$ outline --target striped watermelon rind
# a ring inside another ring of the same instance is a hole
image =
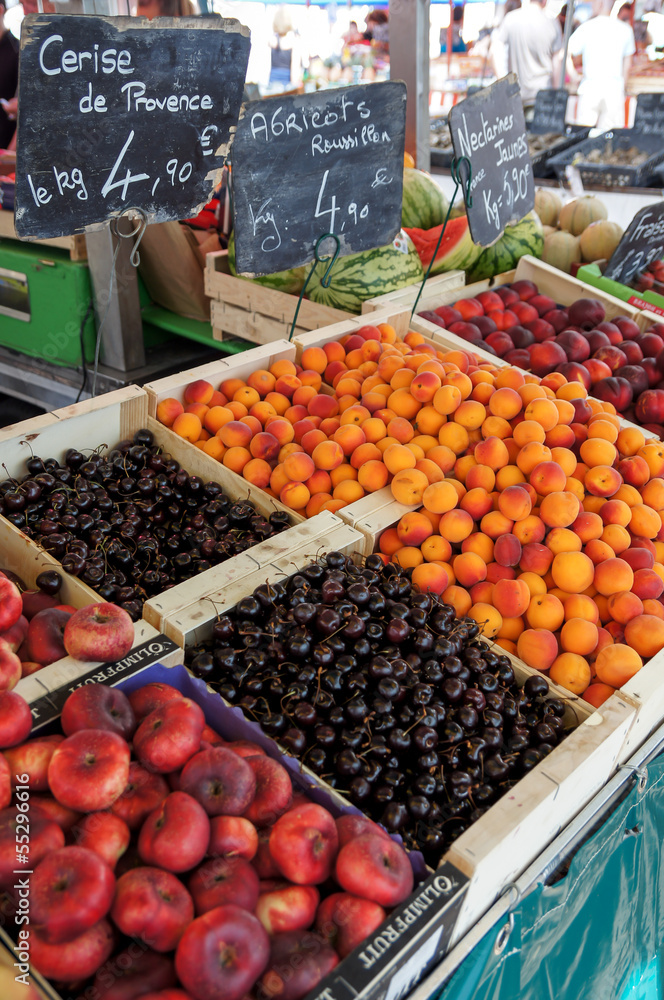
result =
[[[404,172],[403,181],[402,224],[403,228],[418,228],[427,229],[436,227],[444,221],[448,207],[448,202],[442,190],[428,174],[421,170],[406,168]]]
[[[330,285],[326,288],[320,283],[326,272],[327,265],[323,263],[317,265],[307,287],[307,297],[315,302],[350,313],[360,313],[364,301],[399,289],[423,280],[423,267],[411,239],[402,230],[391,244],[372,250],[339,258],[332,267]]]
[[[234,235],[230,235],[228,246],[228,261],[231,274],[241,279],[250,281],[273,290],[295,295],[299,295],[306,279],[307,270],[306,266],[299,267],[286,271],[277,272],[273,274],[249,278],[237,273],[235,267],[235,258]]]
[[[470,283],[486,279],[513,269],[523,255],[529,255],[539,258],[543,253],[544,239],[543,228],[538,215],[533,210],[513,226],[506,227],[504,233],[496,243],[486,248],[467,272],[467,282]]]

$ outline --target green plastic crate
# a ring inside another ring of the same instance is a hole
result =
[[[87,362],[93,362],[95,345],[95,319],[91,305],[92,291],[87,263],[71,261],[66,251],[44,246],[27,245],[14,240],[0,239],[0,344],[33,357],[38,357],[56,364],[72,367],[81,367],[82,344]]]
[[[664,296],[652,291],[639,292],[632,288],[621,283],[604,277],[597,264],[589,264],[579,268],[576,275],[578,279],[591,286],[599,289],[639,309],[652,312],[664,318]]]

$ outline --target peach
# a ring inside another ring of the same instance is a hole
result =
[[[629,533],[626,528],[616,524],[608,524],[604,529],[601,536],[601,540],[611,547],[617,556],[629,548],[631,539]]]
[[[480,627],[480,633],[488,638],[494,638],[499,632],[502,626],[502,617],[495,607],[489,604],[480,602],[473,604],[468,614],[469,617],[475,620]]]
[[[334,417],[339,413],[339,405],[338,400],[331,396],[323,394],[318,394],[309,400],[307,407],[308,413],[313,416],[317,416],[323,419]]]
[[[591,495],[598,497],[611,497],[615,495],[622,485],[622,478],[617,470],[608,465],[597,465],[588,469],[584,481],[586,489]]]
[[[624,481],[638,489],[646,484],[650,478],[650,469],[645,459],[639,455],[623,458],[616,463],[616,469],[621,475]]]
[[[487,438],[476,445],[474,451],[474,456],[479,465],[485,466],[495,472],[509,463],[509,453],[504,441],[497,437],[487,437]]]
[[[492,492],[495,486],[495,474],[493,470],[485,464],[478,464],[470,467],[462,481],[468,490],[476,488],[482,488],[488,493]],[[455,477],[458,479],[462,478],[456,473],[456,466],[464,460],[460,458],[455,466]],[[477,444],[475,451],[479,446]]]
[[[662,527],[662,520],[658,511],[654,510],[645,504],[641,503],[634,505],[631,509],[631,516],[629,525],[629,529],[632,534],[641,537],[652,539],[657,537]]]
[[[333,360],[342,360],[345,355],[345,350],[341,358],[341,351],[337,351],[336,347],[342,347],[335,342],[324,346],[331,350],[327,351],[323,348],[313,346],[305,349],[302,353],[300,361],[303,367],[317,372],[323,374],[329,362]]]
[[[598,638],[598,629],[596,624],[582,618],[568,618],[563,625],[560,634],[560,643],[563,650],[585,656],[591,654],[597,646]]]
[[[644,608],[641,599],[633,593],[629,592],[620,592],[609,596],[607,604],[608,610],[614,620],[620,624],[625,625],[632,619],[644,613]]]
[[[522,400],[518,393],[512,387],[498,387],[488,401],[488,407],[490,412],[494,415],[510,420],[517,416],[521,412],[522,406]]]
[[[334,469],[343,463],[344,459],[344,454],[340,445],[335,441],[321,441],[316,444],[311,453],[311,456],[317,469],[329,471]]]
[[[170,397],[162,400],[158,403],[156,412],[157,420],[165,426],[170,428],[178,416],[184,412],[184,408],[181,402],[174,398]]]
[[[492,539],[480,532],[476,531],[461,542],[461,552],[475,552],[483,559],[487,566],[493,561],[494,551],[494,543]]]
[[[499,510],[507,517],[513,521],[521,521],[529,516],[532,508],[532,502],[527,490],[518,485],[509,486],[500,493],[498,499]]]
[[[519,566],[522,572],[532,572],[539,576],[545,576],[549,570],[553,560],[554,556],[550,549],[546,546],[536,542],[528,542],[523,547],[522,555]]]
[[[512,567],[502,566],[495,561],[487,565],[487,580],[494,584],[503,579],[512,580],[516,579],[516,570]]]
[[[607,597],[625,591],[631,591],[634,580],[634,574],[632,568],[625,560],[618,558],[609,558],[596,565],[593,583],[599,594]]]
[[[625,642],[643,658],[648,659],[664,648],[664,620],[657,616],[644,614],[639,617],[633,618],[625,625]]]
[[[248,481],[259,488],[264,489],[270,485],[272,470],[270,465],[262,459],[252,458],[244,465],[242,472],[243,477]]]
[[[250,443],[249,449],[253,458],[260,458],[271,464],[277,461],[281,445],[277,438],[270,432],[261,432],[253,437]]]
[[[407,512],[400,520],[397,526],[397,533],[399,537],[404,545],[413,545],[418,546],[433,534],[433,528],[428,518],[420,512]]]
[[[547,526],[564,528],[574,524],[579,514],[580,506],[578,498],[572,493],[568,491],[548,493],[541,501],[539,516]]]
[[[653,553],[647,548],[632,546],[622,554],[622,558],[629,563],[635,572],[640,569],[652,569],[655,561]]]
[[[306,507],[310,499],[311,495],[305,484],[301,482],[288,482],[283,488],[279,496],[280,501],[289,507],[295,510],[301,510]]]
[[[523,581],[503,579],[495,583],[493,594],[493,603],[495,607],[503,617],[512,618],[523,615],[527,610],[531,597],[528,586]]]
[[[242,447],[247,448],[252,440],[253,435],[249,427],[245,424],[235,420],[224,424],[217,433],[217,436],[226,447]]]
[[[481,531],[486,534],[494,540],[507,533],[511,533],[514,526],[514,522],[508,518],[499,510],[491,510],[482,517],[480,524]]]
[[[643,503],[655,510],[660,510],[664,509],[664,479],[660,478],[653,478],[643,486],[640,491]]]
[[[224,454],[223,459],[223,465],[237,473],[242,474],[244,468],[251,459],[251,454],[246,448],[235,446],[227,449]]]
[[[622,643],[618,643],[605,646],[599,651],[594,663],[595,671],[600,682],[618,688],[624,684],[642,668],[643,662],[638,652],[630,646]]]
[[[529,477],[529,482],[540,496],[545,496],[552,493],[559,493],[565,491],[567,477],[563,469],[556,462],[550,461],[544,461],[536,465],[531,471]]]
[[[183,396],[186,404],[194,403],[199,403],[208,404],[214,392],[213,386],[207,380],[199,379],[186,386]]]
[[[439,595],[448,589],[449,583],[449,576],[444,566],[437,562],[425,562],[413,568],[412,579],[413,585],[418,589],[425,592],[429,591],[435,594]]]
[[[284,471],[290,480],[304,483],[313,475],[316,470],[315,464],[310,456],[305,453],[300,452],[288,455],[283,461]]]
[[[594,539],[600,538],[604,529],[602,518],[598,514],[591,512],[581,511],[571,526],[572,530],[576,533],[584,544]]]
[[[487,580],[478,583],[469,588],[469,593],[473,604],[480,603],[492,604],[494,584]]]
[[[172,430],[179,436],[192,443],[200,439],[202,428],[201,420],[195,414],[183,412],[173,419]]]
[[[642,600],[648,599],[654,600],[660,597],[664,591],[664,581],[660,575],[653,569],[640,568],[634,572],[634,581],[632,589],[633,593]]]
[[[522,555],[522,545],[518,538],[512,533],[499,536],[495,541],[493,556],[496,562],[503,567],[514,567],[519,565]]]
[[[544,539],[546,531],[546,526],[536,514],[532,514],[522,520],[514,522],[513,532],[519,540],[524,545],[534,542],[538,543]]]
[[[357,480],[359,484],[368,494],[384,488],[387,484],[389,476],[388,471],[383,462],[376,460],[371,460],[364,463],[358,471],[358,476]]]
[[[517,655],[527,664],[543,671],[548,670],[558,654],[558,644],[554,635],[549,630],[538,628],[527,628],[519,635],[517,641]]]
[[[461,585],[467,588],[485,580],[487,575],[487,566],[480,556],[473,552],[460,553],[455,557],[452,564],[456,581]]]
[[[528,624],[532,629],[546,629],[552,632],[557,630],[562,624],[564,620],[564,608],[562,603],[555,595],[548,594],[533,596],[525,613]]]
[[[432,512],[440,514],[444,514],[452,510],[458,506],[459,498],[457,491],[451,481],[446,480],[426,485],[423,494],[423,502],[426,509]],[[394,479],[393,481],[393,493],[394,491]]]
[[[454,585],[450,585],[442,594],[442,601],[447,604],[453,607],[457,618],[466,617],[472,605],[472,600],[465,588]]]
[[[587,689],[592,678],[591,669],[588,662],[583,656],[573,652],[562,652],[554,661],[549,672],[550,679],[572,693],[580,695]]]
[[[467,492],[460,501],[460,507],[470,513],[474,520],[478,521],[493,509],[493,501],[491,495],[481,488],[478,487]]]
[[[412,451],[404,445],[400,444],[395,444],[388,447],[382,454],[382,459],[388,470],[393,475],[399,472],[410,469],[414,469],[417,461]]]
[[[436,393],[441,388],[441,380],[439,376],[433,372],[429,371],[423,371],[417,374],[410,384],[410,393],[418,402],[427,403],[431,401]]]
[[[664,607],[659,600],[647,599],[642,601],[645,614],[652,615],[664,619]]]
[[[583,552],[566,551],[555,554],[551,567],[551,571],[555,585],[570,594],[580,593],[593,583],[595,568],[591,559]]]
[[[519,574],[517,578],[521,580],[527,584],[531,594],[531,597],[537,594],[543,594],[547,593],[547,586],[545,581],[540,575],[527,571]]]
[[[451,545],[448,540],[436,535],[432,535],[421,543],[420,547],[425,561],[430,562],[448,562],[452,555]]]

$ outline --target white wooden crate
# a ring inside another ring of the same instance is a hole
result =
[[[214,339],[223,340],[226,335],[233,335],[258,344],[266,344],[289,337],[298,303],[298,296],[267,288],[257,283],[236,277],[230,273],[227,250],[207,254],[204,280],[206,293],[211,299],[211,319]],[[339,321],[349,314],[303,298],[298,312],[295,333],[300,333]]]
[[[405,308],[412,312],[422,283],[417,283],[398,290],[375,297],[364,302],[362,309],[363,314],[386,308]],[[421,303],[431,301],[442,293],[455,289],[460,290],[465,286],[466,280],[465,272],[461,270],[454,270],[428,278],[418,304],[418,309],[426,309],[430,307]],[[440,304],[439,298],[436,304]]]

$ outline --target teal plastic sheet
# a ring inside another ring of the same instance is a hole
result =
[[[664,843],[664,756],[647,765],[648,781],[642,792],[636,785],[592,837],[583,844],[574,857],[565,876],[551,885],[540,885],[515,906],[509,922],[504,916],[484,937],[443,988],[434,995],[436,1000],[587,1000],[664,1000],[661,963],[664,940],[664,873],[661,854]]]

